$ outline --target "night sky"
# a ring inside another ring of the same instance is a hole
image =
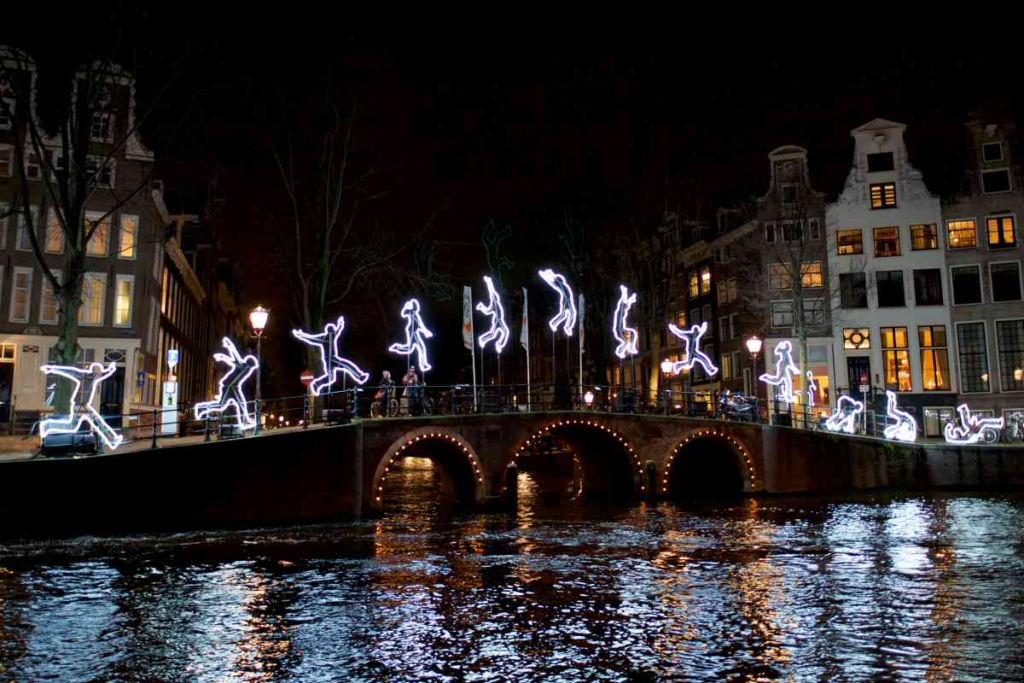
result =
[[[972,48],[874,46],[849,39],[781,40],[775,46],[758,36],[716,35],[700,40],[649,36],[649,40],[569,39],[562,33],[477,37],[470,42],[455,30],[408,35],[382,31],[289,31],[289,20],[256,31],[227,28],[216,20],[175,16],[183,41],[162,41],[145,53],[153,62],[140,89],[143,98],[167,67],[182,57],[189,67],[145,129],[146,139],[162,156],[157,175],[170,187],[194,185],[217,164],[225,201],[223,247],[242,267],[243,304],[264,303],[274,310],[279,333],[292,326],[284,289],[268,265],[288,206],[270,156],[287,122],[297,145],[315,139],[308,115],[318,107],[324,83],[333,80],[368,113],[373,152],[391,168],[382,179],[389,193],[365,211],[365,222],[417,229],[440,206],[433,238],[443,242],[456,284],[480,284],[484,260],[478,232],[490,219],[514,227],[508,255],[517,263],[506,286],[532,285],[541,299],[534,271],[541,264],[556,264],[565,256],[554,238],[568,210],[579,223],[610,228],[636,219],[651,225],[667,196],[689,217],[711,219],[716,208],[763,193],[768,175],[767,152],[784,143],[808,148],[813,183],[831,199],[837,195],[852,159],[851,129],[877,116],[906,123],[912,160],[928,174],[963,131],[964,113],[984,101],[1010,98],[1020,83],[1006,54]],[[458,348],[458,301],[429,305],[446,346]],[[367,340],[399,333],[398,306],[390,331],[376,313],[362,317]]]

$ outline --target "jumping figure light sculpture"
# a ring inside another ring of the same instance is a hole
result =
[[[839,433],[854,434],[859,417],[864,408],[863,402],[854,399],[848,396],[844,395],[839,397],[838,403],[836,409],[833,413],[826,421],[824,425],[828,431]]]
[[[887,412],[886,417],[896,421],[896,423],[885,427],[883,433],[886,439],[908,442],[916,442],[918,426],[913,416],[897,407],[897,397],[894,391],[886,390],[887,402]]]
[[[959,427],[953,422],[947,422],[944,428],[944,438],[947,443],[962,445],[974,444],[980,441],[987,443],[996,443],[1004,426],[1004,418],[980,418],[971,414],[967,404],[961,404],[956,407],[961,423]]]
[[[434,333],[425,326],[420,313],[421,307],[417,299],[409,299],[404,305],[400,315],[406,319],[405,333],[406,337],[405,343],[394,343],[389,348],[390,352],[402,355],[411,356],[414,352],[418,354],[418,363],[421,371],[426,372],[433,369],[428,360],[425,340],[433,337]]]
[[[49,434],[73,434],[78,432],[82,425],[88,423],[90,430],[102,440],[108,449],[114,450],[120,446],[124,437],[115,431],[92,406],[99,386],[116,372],[116,364],[112,362],[105,367],[100,363],[92,363],[85,369],[73,366],[43,365],[40,369],[46,375],[57,375],[70,380],[74,385],[70,398],[68,416],[64,418],[51,418],[40,421],[40,436],[45,440]],[[83,402],[82,397],[83,382],[88,382],[87,397]]]
[[[668,325],[670,332],[675,336],[683,340],[685,357],[683,361],[673,363],[672,371],[675,375],[684,370],[690,371],[696,363],[701,365],[704,371],[709,377],[713,377],[718,372],[718,368],[700,347],[700,341],[707,329],[708,322],[704,321],[698,325],[693,325],[687,330],[682,330],[672,323]]]
[[[774,374],[765,373],[759,376],[759,379],[767,384],[777,387],[780,401],[792,404],[795,400],[793,388],[793,377],[800,374],[800,370],[792,360],[792,342],[785,340],[776,345],[774,352],[776,369]]]
[[[362,370],[352,361],[339,355],[338,345],[340,336],[345,327],[344,316],[339,316],[336,322],[327,324],[322,333],[314,334],[298,329],[292,329],[292,335],[303,343],[318,349],[321,363],[322,373],[311,382],[310,386],[314,396],[319,396],[323,390],[329,388],[337,379],[339,373],[345,374],[358,384],[363,385],[369,378],[369,373]]]
[[[506,345],[509,337],[509,329],[504,318],[504,310],[499,296],[494,287],[491,277],[483,276],[489,295],[489,302],[486,306],[482,301],[476,304],[476,310],[491,317],[491,326],[489,330],[479,336],[478,343],[481,349],[485,348],[488,343],[494,340],[496,353],[500,354]]]
[[[638,333],[636,329],[627,326],[626,322],[630,308],[637,300],[636,291],[629,295],[628,288],[624,285],[620,285],[620,295],[613,318],[612,333],[618,345],[615,350],[615,355],[621,359],[638,354]]]
[[[574,296],[571,288],[564,277],[550,269],[537,271],[541,278],[559,294],[559,309],[557,314],[548,321],[549,328],[555,333],[560,325],[567,336],[572,337],[577,319],[577,310]]]
[[[222,344],[228,353],[214,353],[214,360],[228,365],[228,370],[219,380],[217,397],[210,401],[197,403],[194,408],[194,413],[197,420],[203,420],[213,413],[221,416],[233,406],[236,414],[238,427],[243,431],[255,428],[256,424],[255,416],[249,413],[248,401],[242,391],[243,384],[258,369],[258,361],[255,356],[249,355],[242,357],[233,343],[228,337],[223,337]]]

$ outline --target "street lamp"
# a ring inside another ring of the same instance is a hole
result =
[[[256,381],[255,402],[256,422],[255,433],[259,433],[260,423],[260,419],[259,415],[261,395],[261,367],[262,363],[261,352],[261,347],[262,335],[267,323],[270,311],[259,305],[249,313],[250,322],[257,338],[257,360]]]
[[[752,374],[752,378],[753,386],[751,387],[754,400],[754,410],[756,418],[760,421],[760,410],[758,404],[756,386],[757,376],[757,359],[763,347],[763,341],[755,335],[746,340],[746,346],[750,354],[753,369]]]
[[[584,399],[587,409],[591,408],[594,400],[594,396],[593,391],[587,390],[584,395]]]

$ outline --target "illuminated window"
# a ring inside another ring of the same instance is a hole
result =
[[[29,322],[30,308],[30,300],[33,277],[33,269],[26,267],[15,267],[13,270],[10,321],[25,323]]]
[[[700,294],[700,286],[698,273],[694,271],[689,274],[689,298],[697,298]]]
[[[134,285],[134,275],[116,275],[115,297],[114,326],[121,327],[130,327],[132,322],[132,305]]]
[[[982,302],[980,269],[980,265],[966,265],[951,268],[951,274],[953,293],[953,305],[965,305],[978,304]]]
[[[965,219],[961,220],[953,220],[947,221],[948,244],[950,249],[967,248],[972,248],[977,246],[976,224],[973,219]]]
[[[956,324],[959,358],[959,363],[961,379],[961,390],[966,393],[981,393],[990,391],[989,374],[987,356],[985,326],[984,322],[969,322]]]
[[[996,322],[997,347],[1001,386],[1003,391],[1024,391],[1024,319],[1006,320]]]
[[[886,389],[903,392],[912,391],[911,370],[909,360],[908,336],[906,327],[882,327],[880,332],[883,361],[885,372],[885,385]]]
[[[46,231],[45,250],[48,253],[62,253],[64,249],[64,233],[59,221],[59,217],[55,209],[51,209],[49,213]]]
[[[854,255],[863,253],[862,232],[859,228],[858,229],[842,230],[837,231],[838,255]]]
[[[769,266],[769,284],[770,288],[779,290],[784,289],[790,289],[792,285],[789,273],[784,264],[780,263],[771,263]]]
[[[686,328],[687,324],[686,312],[682,310],[676,313],[676,323],[677,327],[682,328]]]
[[[874,239],[874,255],[877,257],[885,257],[900,256],[899,230],[898,227],[886,227],[873,229]]]
[[[884,209],[893,208],[897,207],[895,182],[889,182],[885,183],[870,184],[871,209]]]
[[[819,261],[801,263],[801,281],[803,287],[812,288],[819,288],[823,286],[821,262]]]
[[[867,328],[843,328],[844,348],[857,350],[870,348],[870,330]]]
[[[120,222],[121,227],[120,234],[120,242],[118,252],[118,258],[125,259],[134,259],[136,256],[138,233],[138,217],[131,215],[122,215]]]
[[[104,309],[107,277],[105,273],[88,272],[84,276],[82,284],[82,304],[79,310],[79,323],[83,325],[96,326],[104,325]]]
[[[709,294],[711,291],[711,286],[712,280],[709,267],[704,267],[701,271],[701,294]]]
[[[992,301],[996,302],[1013,301],[1020,301],[1022,297],[1020,270],[1020,265],[1018,261],[989,263],[992,297]]]
[[[86,234],[92,233],[87,244],[86,253],[90,256],[103,257],[107,255],[110,226],[110,216],[103,217],[105,214],[93,212],[87,212],[85,224]],[[102,220],[97,225],[97,222],[102,216]]]
[[[1012,216],[998,216],[996,217],[990,217],[986,219],[988,238],[988,245],[990,249],[1011,248],[1016,246],[1015,232],[1014,227],[1014,220]]]
[[[935,224],[920,224],[910,226],[912,241],[912,250],[931,250],[938,249],[937,228]]]
[[[56,324],[58,321],[58,311],[57,302],[52,284],[44,274],[42,281],[42,285],[40,313],[39,320],[40,324]],[[52,271],[59,283],[61,280],[61,271]]]

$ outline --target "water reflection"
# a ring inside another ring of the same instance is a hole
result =
[[[406,459],[389,474],[385,517],[371,522],[283,529],[24,544],[0,549],[0,680],[320,681],[437,679],[576,680],[654,680],[666,678],[709,680],[1021,680],[1024,676],[1020,626],[1024,621],[1024,562],[1021,551],[1024,497],[1017,495],[863,495],[827,499],[785,498],[609,507],[546,495],[551,491],[569,492],[564,479],[542,472],[520,473],[518,514],[463,515],[439,498],[440,474],[429,460]]]

